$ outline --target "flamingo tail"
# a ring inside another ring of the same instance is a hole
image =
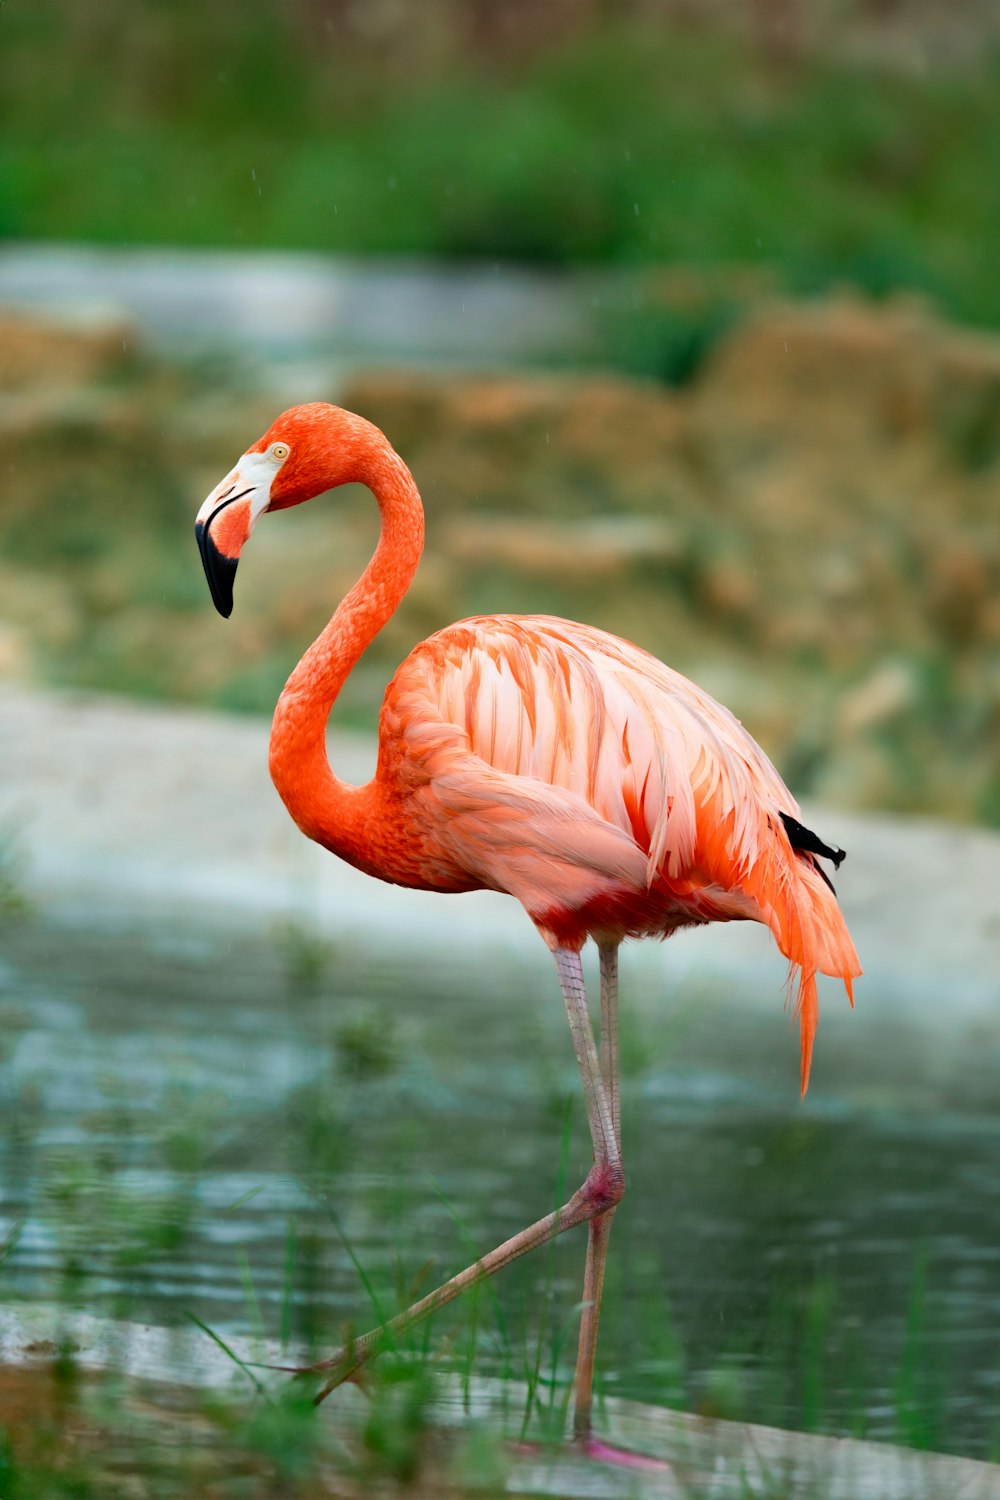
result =
[[[842,979],[850,1002],[853,1007],[853,979],[862,972],[856,951],[837,900],[822,871],[805,859],[794,857],[782,894],[784,899],[774,905],[770,925],[781,949],[789,961],[789,991],[797,984],[794,1003],[800,1030],[801,1064],[801,1094],[805,1094],[808,1087],[814,1040],[818,1022],[818,996],[816,974],[821,973]]]

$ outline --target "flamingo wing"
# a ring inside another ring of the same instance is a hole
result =
[[[459,622],[422,643],[403,664],[386,694],[381,739],[391,749],[391,776],[414,792],[419,817],[441,853],[484,885],[516,895],[544,932],[551,912],[591,912],[600,901],[634,898],[656,915],[642,930],[668,932],[687,922],[750,916],[767,924],[798,974],[805,1078],[816,1014],[815,971],[851,978],[860,971],[842,916],[798,817],[799,807],[764,753],[732,714],[689,680],[632,644],[590,627],[547,617],[488,617]],[[788,830],[800,830],[797,850]]]

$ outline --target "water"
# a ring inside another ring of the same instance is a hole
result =
[[[386,1314],[555,1204],[562,1169],[568,1194],[588,1167],[582,1110],[554,976],[514,958],[503,974],[452,953],[414,967],[356,947],[331,950],[295,927],[244,934],[69,925],[38,917],[5,930],[0,976],[0,1240],[4,1299],[65,1300],[90,1310],[172,1325],[193,1314],[220,1332],[290,1334],[325,1350],[375,1321],[363,1274]],[[918,1110],[815,1091],[802,1106],[779,1014],[772,1029],[730,1005],[706,982],[668,1005],[633,982],[623,995],[624,1126],[629,1192],[615,1222],[599,1357],[605,1391],[761,1421],[913,1442],[984,1457],[995,1442],[1000,1375],[995,1334],[1000,1322],[1000,1121],[986,1100],[939,1092]],[[559,1383],[571,1375],[584,1242],[578,1231],[508,1269],[474,1314],[469,1301],[437,1319],[432,1344],[483,1374],[523,1374],[536,1363]]]

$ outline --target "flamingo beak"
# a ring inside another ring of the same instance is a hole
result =
[[[233,585],[241,552],[259,515],[267,505],[270,487],[251,482],[253,476],[243,471],[250,467],[246,459],[207,497],[198,513],[195,525],[195,534],[213,602],[220,615],[228,619],[233,610]]]
[[[229,618],[233,608],[233,585],[241,552],[257,521],[269,505],[271,485],[276,469],[275,461],[262,453],[249,452],[244,454],[237,465],[206,498],[196,516],[195,533],[202,562],[214,605],[222,617]]]
[[[217,491],[208,500],[196,520],[195,533],[213,602],[219,613],[228,619],[233,607],[233,584],[242,548],[250,533],[254,520],[250,498],[254,493],[254,486],[247,486],[239,490],[234,482],[220,495]]]
[[[209,523],[198,520],[195,526],[195,532],[203,566],[213,602],[218,612],[225,618],[230,618],[233,607],[233,585],[238,565],[238,557],[229,557],[216,546],[209,529]]]

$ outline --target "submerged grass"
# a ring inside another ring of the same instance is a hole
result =
[[[582,1235],[564,1236],[421,1325],[394,1336],[366,1379],[366,1394],[347,1423],[328,1428],[311,1408],[312,1383],[278,1378],[234,1348],[234,1331],[249,1333],[254,1346],[276,1339],[293,1360],[326,1356],[353,1332],[327,1294],[334,1272],[354,1271],[347,1303],[383,1326],[413,1299],[482,1252],[485,1233],[474,1194],[460,1205],[426,1167],[424,1135],[402,1128],[376,1174],[351,1170],[359,1135],[388,1109],[418,1098],[433,1052],[440,1070],[450,1072],[433,1032],[396,1050],[391,1095],[383,1072],[340,1064],[337,1035],[318,996],[303,995],[286,975],[304,1010],[297,1019],[311,1037],[316,1086],[294,1095],[300,1116],[277,1147],[277,1112],[255,1114],[249,1135],[198,1090],[176,1083],[161,1094],[170,1129],[119,1081],[105,1080],[116,1105],[95,1118],[100,1134],[93,1152],[32,1144],[15,1094],[0,1095],[5,1134],[0,1161],[0,1186],[16,1203],[25,1197],[15,1178],[35,1149],[26,1222],[6,1230],[0,1254],[0,1292],[9,1303],[40,1292],[23,1251],[50,1234],[56,1251],[47,1295],[119,1318],[154,1322],[180,1314],[229,1357],[233,1387],[200,1395],[126,1380],[120,1366],[86,1376],[65,1324],[46,1371],[0,1370],[0,1494],[7,1500],[126,1495],[352,1497],[392,1486],[417,1496],[501,1493],[508,1437],[545,1445],[563,1434],[569,1405],[583,1259]],[[609,1266],[603,1324],[606,1351],[622,1350],[598,1372],[598,1411],[613,1394],[715,1416],[825,1432],[872,1435],[871,1414],[890,1405],[895,1440],[916,1448],[962,1448],[952,1426],[959,1375],[947,1362],[939,1324],[942,1283],[931,1246],[915,1254],[912,1271],[887,1287],[882,1304],[896,1308],[894,1344],[876,1344],[859,1318],[856,1290],[836,1264],[810,1260],[769,1276],[766,1317],[754,1317],[751,1299],[731,1321],[692,1319],[649,1246],[635,1251],[627,1215],[637,1210],[671,1215],[670,1200],[623,1204]],[[539,1126],[559,1150],[546,1204],[563,1203],[581,1167],[579,1108],[558,1084],[539,1045]],[[513,1393],[503,1418],[475,1421],[460,1439],[443,1441],[434,1420],[435,1393],[445,1376],[458,1382],[473,1413],[479,1376],[499,1378]],[[244,1213],[250,1231],[231,1251],[228,1298],[206,1307],[180,1279],[210,1221],[224,1224],[228,1244]],[[800,1174],[830,1171],[821,1120],[810,1117],[778,1131],[779,1204],[795,1199]],[[638,1006],[630,1011],[625,1109],[669,1067],[671,1042]],[[216,1175],[250,1159],[261,1174],[229,1185],[213,1220],[211,1188]],[[450,1232],[428,1237],[446,1263],[423,1262],[422,1218],[433,1207]],[[264,1196],[282,1160],[297,1194],[294,1206]],[[347,957],[327,977],[335,1000],[354,991]],[[715,1211],[738,1214],[740,1169]],[[380,1231],[360,1249],[357,1231],[373,1221]],[[165,1278],[180,1286],[164,1304],[157,1289]]]
[[[412,1495],[500,1495],[510,1461],[507,1443],[531,1441],[540,1456],[565,1435],[571,1387],[565,1344],[578,1310],[554,1325],[546,1310],[537,1326],[549,1331],[524,1346],[529,1396],[523,1412],[501,1409],[488,1419],[469,1419],[462,1435],[443,1441],[433,1414],[440,1378],[452,1372],[471,1382],[469,1330],[476,1317],[474,1298],[466,1303],[466,1330],[451,1338],[404,1337],[369,1367],[361,1409],[330,1426],[312,1405],[314,1382],[266,1380],[215,1330],[191,1313],[189,1319],[231,1361],[238,1384],[202,1395],[142,1385],[111,1367],[94,1376],[80,1373],[72,1346],[59,1353],[48,1370],[0,1370],[0,1383],[13,1390],[15,1418],[0,1415],[0,1492],[6,1500],[55,1500],[55,1496],[181,1495],[273,1495],[276,1482],[289,1497],[356,1496],[386,1485]],[[790,1378],[803,1380],[802,1425],[807,1430],[836,1430],[823,1397],[835,1288],[826,1280],[815,1283],[793,1313],[779,1309],[799,1343],[798,1351],[775,1349],[776,1358],[791,1356]],[[926,1287],[922,1262],[915,1268],[907,1346],[896,1379],[898,1437],[908,1447],[931,1448],[940,1436],[940,1412],[925,1380],[919,1392],[912,1377],[920,1352],[920,1319]],[[708,1415],[767,1422],[781,1416],[739,1392],[739,1359],[720,1361],[715,1378],[693,1384],[682,1377],[680,1407],[705,1410]],[[785,1478],[775,1473],[773,1482],[746,1484],[746,1500],[773,1500],[786,1493]],[[646,1398],[655,1404],[658,1393],[653,1381]]]

